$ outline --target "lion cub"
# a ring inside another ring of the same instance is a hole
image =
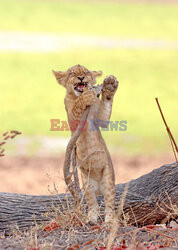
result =
[[[97,121],[102,128],[107,126],[106,121],[110,120],[112,108],[113,98],[118,86],[118,82],[115,76],[109,76],[105,78],[102,90],[102,99],[98,98],[92,89],[88,90],[87,86],[93,86],[96,82],[96,77],[102,75],[102,71],[91,71],[80,65],[76,65],[65,71],[53,71],[58,83],[66,88],[66,95],[64,101],[69,123],[70,125],[74,121],[79,121],[83,112],[87,106],[90,106],[90,111],[87,120],[87,128],[81,132],[76,144],[76,157],[77,163],[80,167],[85,196],[88,207],[88,221],[91,225],[96,223],[99,215],[99,208],[96,197],[100,192],[104,195],[105,203],[105,222],[109,223],[113,220],[115,213],[115,186],[114,173],[111,159],[110,159],[108,151],[99,129],[93,129],[93,124]]]

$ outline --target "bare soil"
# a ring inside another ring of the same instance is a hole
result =
[[[65,192],[65,185],[63,177],[63,167],[64,155],[60,155],[55,157],[40,157],[10,156],[6,155],[6,156],[0,158],[0,192],[21,193],[28,194],[41,195],[58,192],[59,193]],[[173,155],[166,154],[158,156],[144,156],[140,155],[136,156],[118,155],[112,155],[113,164],[115,169],[116,183],[123,183],[136,178],[153,170],[154,169],[159,167],[164,164],[173,162],[175,161]]]

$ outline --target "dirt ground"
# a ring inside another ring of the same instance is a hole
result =
[[[0,192],[20,193],[29,194],[39,195],[59,192],[60,193],[65,192],[65,184],[63,178],[63,167],[64,155],[60,155],[55,157],[28,157],[22,156],[18,157],[5,155],[7,156],[0,158]],[[173,162],[175,161],[173,155],[165,154],[163,155],[151,157],[139,155],[138,156],[116,155],[112,155],[113,164],[115,169],[116,180],[116,184],[126,182],[132,179],[134,179],[153,170],[154,169],[159,167],[164,164]]]
[[[52,229],[49,228],[50,224],[48,226],[41,228],[34,228],[29,232],[23,233],[17,232],[13,237],[8,237],[0,236],[0,249],[5,249],[12,250],[10,249],[20,250],[24,249],[31,250],[55,250],[60,249],[75,250],[79,249],[86,250],[106,250],[107,243],[111,241],[111,246],[113,246],[108,249],[115,250],[156,250],[160,248],[168,250],[178,249],[177,246],[178,242],[177,241],[178,232],[177,223],[171,220],[172,225],[164,226],[166,225],[150,225],[139,228],[131,226],[120,226],[115,232],[111,230],[111,231],[99,224],[96,226],[87,226],[86,224],[80,225],[75,224],[75,225],[70,224],[70,226],[66,224],[65,226]]]

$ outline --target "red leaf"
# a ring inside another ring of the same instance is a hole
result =
[[[146,228],[153,229],[157,227],[154,225],[147,225]]]
[[[68,250],[71,250],[80,249],[80,245],[78,244],[74,245],[73,245],[68,248]]]
[[[95,240],[93,239],[91,240],[90,240],[84,243],[83,246],[85,246],[90,244]]]
[[[119,246],[115,246],[110,249],[115,250],[122,250],[129,249],[128,246],[124,245],[119,245],[121,246],[117,245]],[[105,250],[108,248],[104,247],[101,247],[97,248],[97,250]]]
[[[148,225],[144,227],[151,229],[155,229],[162,228],[162,226],[160,225]]]
[[[98,232],[102,230],[100,226],[98,225],[94,225],[93,227],[92,225],[90,229],[92,230],[96,230],[97,228]]]
[[[57,222],[53,222],[51,223],[44,228],[43,231],[49,231],[50,232],[58,228],[59,228],[59,224]]]
[[[82,226],[82,222],[80,220],[76,215],[72,215],[71,219],[72,223],[72,226]]]
[[[156,250],[163,247],[163,246],[157,243],[156,245],[152,245],[152,244],[148,246],[147,247],[148,250]]]

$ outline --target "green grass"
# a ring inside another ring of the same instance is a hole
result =
[[[164,150],[169,144],[166,132],[157,107],[154,98],[158,96],[165,115],[174,135],[178,136],[176,128],[178,120],[177,116],[178,110],[176,103],[178,92],[177,72],[178,58],[178,51],[158,50],[106,50],[79,49],[60,53],[48,54],[0,53],[0,98],[1,110],[0,114],[1,126],[1,132],[10,129],[16,129],[22,131],[24,135],[70,136],[68,132],[50,132],[50,119],[58,118],[62,120],[67,119],[63,102],[65,94],[65,90],[57,84],[51,72],[52,69],[64,70],[73,65],[79,63],[91,69],[98,70],[103,70],[105,76],[109,74],[114,74],[118,77],[120,84],[113,106],[112,120],[127,120],[129,129],[125,132],[103,132],[108,143],[118,146],[132,152],[148,152]],[[109,36],[113,37],[175,40],[178,39],[178,5],[158,4],[139,4],[117,3],[96,3],[69,1],[0,0],[0,30],[6,30],[32,32],[66,33]],[[100,78],[98,84],[104,79]]]
[[[104,74],[98,81],[99,84],[105,76],[109,74],[113,74],[117,76],[120,82],[119,88],[115,98],[113,107],[112,120],[127,120],[129,129],[125,132],[103,132],[107,142],[128,149],[133,152],[149,152],[154,149],[163,150],[168,142],[167,135],[156,104],[154,98],[159,97],[160,102],[168,122],[176,138],[178,135],[176,128],[178,122],[177,117],[178,109],[176,104],[178,95],[177,78],[178,52],[172,51],[132,50],[84,51],[78,52],[72,51],[67,53],[53,54],[0,54],[0,62],[1,76],[0,89],[1,111],[0,115],[1,125],[1,130],[16,129],[22,131],[24,135],[32,135],[37,134],[53,136],[70,136],[69,132],[50,132],[50,119],[57,118],[63,120],[67,119],[63,101],[65,94],[65,89],[58,85],[51,71],[52,69],[63,70],[79,62],[90,69],[99,70],[103,70]]]
[[[72,1],[40,1],[0,0],[0,30],[14,30],[42,32],[49,32],[60,33],[62,32],[102,35],[106,36],[140,38],[178,39],[178,9],[177,5],[161,4],[144,4],[112,3],[107,2],[101,3],[90,3],[86,1],[82,2]]]

